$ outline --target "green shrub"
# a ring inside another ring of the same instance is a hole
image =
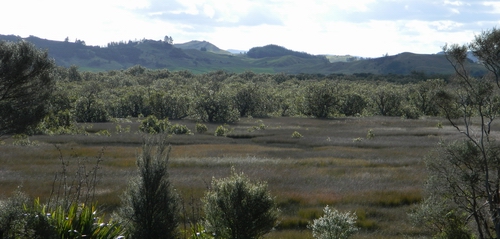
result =
[[[438,129],[442,129],[443,128],[443,124],[440,120],[440,122],[438,122],[436,126]]]
[[[314,239],[347,239],[359,229],[355,226],[357,218],[356,214],[350,213],[351,212],[342,213],[334,209],[332,210],[327,205],[324,209],[324,215],[318,219],[313,220],[312,224],[308,225],[312,232]]]
[[[196,123],[196,132],[202,134],[208,131],[208,127],[204,124],[200,123]]]
[[[27,196],[19,190],[13,194],[15,195],[0,203],[0,238],[33,238],[38,239],[53,238],[57,237],[56,229],[54,225],[52,225],[47,214],[39,210],[36,210],[28,205],[32,204]]]
[[[192,239],[214,239],[214,236],[205,230],[205,227],[202,225],[204,224],[196,223],[195,224],[190,226],[190,231],[187,232],[187,235],[189,235],[189,238]]]
[[[168,165],[170,148],[166,139],[168,135],[159,135],[144,140],[141,154],[137,156],[138,175],[130,181],[129,186],[122,197],[122,205],[115,216],[120,221],[127,227],[127,232],[131,238],[178,238],[178,230],[180,206],[179,197],[171,185],[168,173]]]
[[[13,142],[14,145],[27,146],[34,146],[38,145],[38,141],[30,141],[29,137],[25,134],[17,134],[13,136],[14,141]]]
[[[123,232],[121,225],[113,223],[114,222],[105,223],[103,219],[104,215],[98,216],[97,213],[97,209],[96,205],[75,204],[71,204],[68,210],[60,205],[54,210],[49,212],[51,219],[60,238],[89,238],[112,239],[119,237]],[[35,208],[41,208],[41,210],[45,212],[45,210],[36,200],[35,204]]]
[[[5,238],[33,238],[37,239],[56,238],[85,238],[108,239],[118,238],[123,232],[121,225],[110,222],[106,223],[103,219],[104,215],[99,215],[95,204],[90,206],[83,204],[71,204],[67,209],[61,204],[53,208],[40,203],[39,199],[32,201],[22,193],[18,191],[14,196],[0,205],[0,233],[0,237]]]
[[[116,129],[116,133],[118,134],[123,133],[129,133],[131,129],[131,126],[130,125],[124,128],[119,124],[117,124],[115,128]]]
[[[264,182],[251,182],[243,173],[237,174],[233,167],[231,177],[220,179],[213,179],[210,190],[205,195],[203,199],[204,206],[204,210],[206,217],[205,227],[209,232],[213,232],[217,237],[234,239],[239,238],[259,238],[270,231],[277,224],[278,214],[278,210],[274,199],[267,190],[267,184]]]
[[[291,137],[294,138],[302,138],[303,137],[299,132],[295,131],[293,132]]]
[[[221,125],[217,127],[214,134],[216,136],[226,136],[229,131],[231,131],[222,125]]]
[[[406,106],[402,108],[402,113],[404,118],[409,119],[417,119],[423,115],[424,114],[415,107],[413,106]]]
[[[167,119],[161,120],[157,119],[154,115],[151,115],[142,120],[140,125],[139,128],[140,131],[151,134],[156,134],[165,132],[169,129],[170,123]]]
[[[367,139],[371,139],[375,138],[375,134],[374,134],[372,129],[369,129],[366,137]]]
[[[101,130],[95,133],[95,135],[101,136],[105,136],[110,137],[111,135],[111,134],[108,130],[104,129],[105,130]]]
[[[187,126],[185,125],[175,124],[171,126],[170,127],[170,133],[178,135],[181,134],[191,134],[191,132]]]
[[[106,109],[103,101],[90,98],[81,97],[76,103],[75,112],[75,117],[77,122],[104,122],[108,121],[109,115]]]

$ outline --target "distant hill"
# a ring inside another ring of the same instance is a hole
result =
[[[289,56],[293,56],[301,58],[314,58],[319,56],[312,55],[304,52],[299,52],[287,49],[283,47],[276,45],[274,45],[270,44],[272,45],[268,45],[261,47],[254,47],[250,49],[247,53],[247,56],[251,58],[255,58],[276,57]]]
[[[192,40],[194,41],[186,42],[187,43],[174,44],[174,48],[175,47],[183,49],[194,49],[202,51],[212,52],[218,54],[232,54],[228,51],[226,51],[221,49],[207,41],[202,41]]]
[[[405,52],[396,55],[350,62],[335,62],[331,64],[329,71],[346,74],[359,73],[386,74],[393,74],[406,75],[415,72],[422,72],[430,75],[439,74],[453,74],[454,70],[446,58],[443,54],[417,54]],[[484,74],[485,70],[483,66],[474,63],[470,60],[471,73],[474,75],[480,75]]]
[[[107,47],[93,46],[88,46],[81,39],[75,42],[47,40],[32,36],[23,39],[19,36],[7,35],[0,35],[0,40],[13,41],[25,40],[33,43],[36,47],[48,50],[50,57],[54,58],[57,65],[66,66],[76,65],[82,70],[97,71],[125,69],[135,65],[141,65],[151,69],[165,68],[172,70],[188,70],[194,73],[203,73],[218,70],[233,72],[253,71],[259,73],[281,73],[296,74],[300,73],[319,74],[356,74],[360,73],[375,74],[389,74],[408,75],[416,72],[430,75],[437,74],[450,74],[454,72],[450,64],[442,54],[423,54],[403,53],[396,55],[370,59],[344,57],[342,61],[339,56],[335,61],[331,56],[316,55],[290,50],[280,46],[272,45],[251,48],[246,54],[231,54],[206,41],[194,41],[173,45],[163,41],[147,40],[108,43]],[[485,72],[484,67],[471,61],[472,73],[478,75]]]

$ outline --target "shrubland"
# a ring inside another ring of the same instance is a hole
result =
[[[218,71],[197,75],[184,71],[150,70],[138,65],[125,70],[94,73],[78,71],[77,67],[48,69],[52,67],[45,55],[31,54],[42,59],[41,73],[2,75],[0,88],[8,97],[0,98],[2,146],[2,191],[12,190],[20,183],[26,192],[17,191],[0,204],[0,231],[4,237],[27,238],[112,238],[125,236],[154,238],[160,235],[168,237],[239,238],[311,238],[311,233],[301,233],[309,228],[315,238],[345,237],[368,238],[427,237],[450,238],[492,238],[500,234],[498,174],[498,149],[495,119],[499,111],[498,42],[500,31],[493,29],[480,35],[468,46],[445,46],[443,50],[457,74],[449,79],[434,79],[402,84],[387,80],[356,80],[359,76],[331,75],[275,75]],[[472,49],[490,73],[480,78],[472,77],[465,62],[467,49]],[[138,173],[133,173],[130,155],[142,143],[142,154],[136,154]],[[118,211],[111,218],[96,214],[99,198],[108,212]],[[24,112],[16,103],[38,102]],[[142,141],[146,134],[158,137],[159,141]],[[87,165],[91,154],[97,154],[93,168]],[[70,161],[74,166],[74,179],[68,179]],[[32,85],[42,87],[41,95],[33,94]],[[34,80],[33,84],[18,84],[27,78]],[[40,79],[49,81],[46,85],[34,84]],[[245,174],[235,173],[235,167],[244,169]],[[117,192],[124,192],[121,203],[117,198]],[[167,144],[175,145],[171,156]],[[53,89],[60,89],[56,94],[46,94]],[[15,48],[2,42],[1,48]],[[20,96],[8,96],[18,89]],[[254,184],[246,175],[259,180]],[[213,175],[229,177],[216,180]],[[212,183],[209,187],[206,180],[211,176]],[[424,166],[421,159],[429,154]],[[38,70],[37,63],[28,69]],[[131,182],[126,190],[123,181]],[[20,117],[18,123],[9,116]],[[230,176],[223,170],[232,168]]]

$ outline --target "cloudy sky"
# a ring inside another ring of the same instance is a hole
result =
[[[234,49],[246,51],[252,47],[276,44],[294,50],[317,54],[352,55],[368,57],[379,57],[385,54],[393,55],[403,52],[426,53],[437,53],[445,43],[466,43],[485,30],[489,30],[500,25],[500,1],[461,0],[268,0],[68,0],[5,0],[0,9],[0,34],[12,34],[24,37],[31,35],[52,40],[63,40],[67,37],[72,41],[79,39],[85,41],[87,45],[98,45],[103,46],[112,41],[124,41],[147,38],[157,40],[163,39],[165,35],[172,36],[174,43],[181,43],[193,40],[206,40],[223,49]]]

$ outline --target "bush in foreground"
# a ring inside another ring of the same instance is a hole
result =
[[[216,235],[216,238],[243,239],[259,238],[270,231],[277,224],[278,214],[279,210],[274,199],[267,190],[267,184],[264,182],[251,182],[243,173],[237,174],[233,167],[231,177],[220,179],[213,179],[210,190],[205,195],[203,200],[204,204],[204,209],[206,217],[205,228]]]
[[[171,186],[168,174],[168,164],[170,148],[167,144],[166,139],[167,135],[159,135],[145,140],[142,147],[142,152],[137,158],[137,163],[139,175],[131,181],[127,190],[122,198],[122,206],[118,211],[116,216],[125,224],[130,238],[177,238],[178,233],[177,229],[179,222],[179,198],[177,194]]]
[[[349,212],[342,213],[334,209],[332,211],[327,205],[324,209],[324,215],[318,219],[313,220],[313,223],[308,226],[312,231],[313,237],[316,239],[347,239],[359,229],[354,225],[356,224],[357,216]]]

